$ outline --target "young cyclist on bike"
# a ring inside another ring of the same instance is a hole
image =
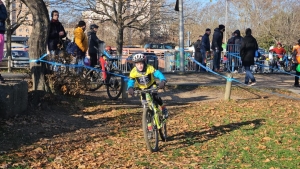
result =
[[[129,94],[133,96],[134,92],[135,82],[137,82],[137,87],[141,89],[148,89],[156,86],[156,83],[155,78],[156,78],[160,79],[159,88],[163,88],[165,87],[166,79],[162,73],[158,70],[157,70],[151,65],[145,63],[146,56],[143,54],[137,54],[133,56],[132,60],[135,64],[135,66],[131,71],[129,76],[128,85],[127,83],[128,87],[127,89]],[[152,93],[153,98],[160,106],[164,116],[165,116],[166,119],[168,116],[168,111],[164,105],[162,99],[156,94],[158,93]],[[145,94],[142,94],[142,100],[146,100]]]

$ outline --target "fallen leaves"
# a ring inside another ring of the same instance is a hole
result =
[[[201,102],[170,108],[170,118],[168,122],[168,127],[169,142],[159,142],[160,152],[151,154],[146,148],[141,127],[141,108],[129,108],[120,106],[116,108],[99,104],[93,100],[93,107],[89,101],[80,100],[74,103],[70,101],[59,101],[59,106],[69,107],[66,112],[59,109],[50,113],[46,112],[39,117],[18,118],[4,121],[5,128],[1,131],[6,137],[0,136],[3,141],[0,145],[5,145],[13,147],[0,155],[0,166],[8,168],[14,165],[31,168],[177,168],[263,168],[274,161],[281,161],[288,158],[290,162],[287,166],[291,167],[295,166],[300,150],[298,137],[299,129],[299,114],[300,106],[294,101],[266,97],[262,100],[238,100],[227,102],[221,101]],[[7,139],[14,143],[15,148]],[[236,90],[232,93],[242,93]],[[18,137],[12,135],[17,133]]]

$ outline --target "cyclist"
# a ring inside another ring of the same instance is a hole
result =
[[[300,63],[300,40],[299,38],[298,43],[296,46],[293,46],[293,51],[292,49],[293,57],[294,57],[293,60],[295,64],[296,62],[296,67],[297,69],[297,67]],[[299,80],[300,72],[296,69],[296,73],[294,86],[296,87],[300,87],[299,84]]]
[[[137,82],[137,87],[140,89],[148,89],[156,86],[156,83],[155,78],[156,78],[160,79],[159,88],[163,88],[165,87],[166,79],[162,73],[158,70],[157,70],[151,65],[145,63],[146,56],[145,55],[140,53],[133,56],[132,60],[135,64],[135,66],[131,71],[129,75],[128,87],[127,89],[129,94],[133,96],[134,92],[135,82]],[[162,100],[157,94],[158,93],[152,93],[153,98],[160,106],[164,116],[166,119],[168,116],[168,112],[167,107],[163,105],[163,101]],[[142,94],[142,101],[146,100],[145,94]]]
[[[277,44],[277,47],[270,50],[270,52],[274,52],[277,56],[277,58],[275,55],[275,60],[277,60],[282,61],[283,57],[286,53],[286,50],[283,48],[281,43],[279,41]],[[278,70],[278,64],[279,63],[275,62],[275,66]]]

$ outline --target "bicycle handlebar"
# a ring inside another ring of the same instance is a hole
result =
[[[136,94],[145,93],[152,92],[156,92],[160,89],[158,88],[150,88],[150,89],[136,90],[133,92]]]

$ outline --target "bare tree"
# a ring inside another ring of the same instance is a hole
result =
[[[160,1],[156,0],[147,0],[143,1],[137,0],[130,0],[126,1],[122,0],[88,0],[84,2],[88,7],[82,9],[82,3],[80,4],[81,10],[90,11],[90,16],[85,16],[86,18],[94,21],[98,21],[102,23],[109,22],[113,24],[115,29],[114,33],[116,34],[117,53],[121,55],[124,42],[124,29],[134,29],[142,31],[146,30],[149,26],[157,21],[157,15],[159,14],[161,5]],[[79,6],[70,1],[68,2],[73,5],[78,7]]]

